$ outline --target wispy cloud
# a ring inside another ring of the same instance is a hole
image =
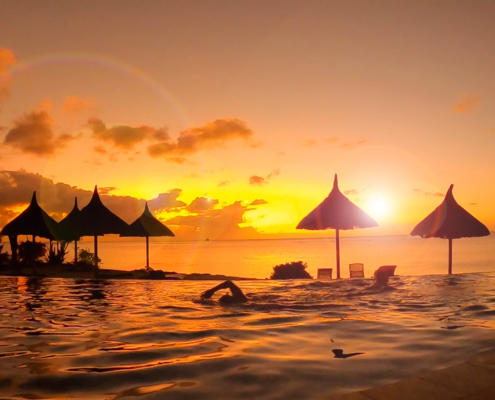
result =
[[[261,186],[265,184],[269,183],[269,180],[276,176],[280,175],[280,169],[276,169],[269,174],[265,177],[254,175],[249,178],[249,184],[253,185],[257,185]]]
[[[458,95],[457,103],[454,106],[454,112],[459,113],[467,113],[473,111],[477,106],[479,102],[480,98],[478,95],[475,95],[466,93],[462,93]]]
[[[416,188],[414,190],[413,188],[413,193],[419,196],[423,196],[428,197],[426,196],[441,197],[445,197],[445,195],[439,192],[433,193],[424,191],[420,189]]]
[[[259,205],[269,204],[268,203],[266,200],[262,199],[257,199],[253,201],[249,204],[252,206]]]

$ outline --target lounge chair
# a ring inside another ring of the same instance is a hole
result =
[[[375,273],[380,270],[380,271],[383,270],[388,272],[389,276],[394,276],[395,274],[395,270],[397,266],[398,265],[383,265],[385,266],[380,266]]]
[[[331,280],[332,278],[332,273],[333,269],[331,268],[321,268],[317,270],[317,279],[320,280]]]
[[[349,264],[349,268],[350,278],[364,278],[364,264],[360,263],[351,263],[353,264]]]

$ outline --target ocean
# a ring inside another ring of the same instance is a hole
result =
[[[307,280],[277,281],[254,280],[237,282],[251,302],[236,306],[222,306],[215,302],[198,303],[200,293],[218,282],[205,281],[81,280],[44,278],[0,277],[0,399],[69,399],[110,400],[139,398],[145,400],[172,399],[319,399],[393,382],[429,370],[453,365],[495,346],[495,273],[473,273],[450,276],[400,276],[390,279],[393,290],[372,294],[361,291],[371,280],[356,279],[324,282]]]
[[[154,239],[150,240],[150,267],[180,273],[203,273],[220,274],[262,279],[269,278],[275,265],[295,261],[307,262],[307,271],[316,278],[318,268],[334,268],[333,277],[336,277],[335,242],[333,238],[251,240],[229,241],[178,242],[171,239]],[[349,277],[349,263],[364,263],[366,276],[372,276],[374,271],[381,265],[397,265],[396,274],[410,276],[434,274],[446,274],[448,266],[448,241],[443,239],[402,236],[370,237],[344,237],[340,241],[342,278]],[[453,273],[487,272],[495,270],[495,234],[487,237],[458,239],[453,241]],[[101,267],[128,270],[143,268],[146,263],[145,238],[138,238],[128,242],[116,237],[115,241],[99,241],[99,256],[102,260]],[[93,239],[85,238],[79,245],[79,249],[86,248],[93,252]],[[73,260],[73,244],[69,244],[71,252],[66,259]]]

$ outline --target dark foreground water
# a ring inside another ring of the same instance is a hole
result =
[[[391,382],[422,371],[454,364],[480,351],[495,347],[495,273],[451,276],[397,277],[391,282],[396,290],[374,294],[360,293],[369,280],[346,280],[338,282],[296,281],[285,282],[255,281],[238,283],[253,301],[249,304],[233,307],[195,303],[200,292],[212,286],[215,282],[155,281],[113,281],[99,282],[52,279],[0,278],[0,398],[31,399],[150,399],[316,399]]]

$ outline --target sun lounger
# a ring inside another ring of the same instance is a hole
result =
[[[398,265],[386,265],[379,267],[377,270],[378,271],[384,270],[388,272],[390,277],[395,275],[395,270],[397,266]],[[376,271],[375,270],[375,275],[376,273]]]
[[[332,278],[332,273],[333,269],[331,268],[321,268],[317,270],[317,279],[320,280],[331,280]]]
[[[364,264],[360,263],[351,263],[353,264],[349,264],[349,270],[350,278],[364,278]]]

